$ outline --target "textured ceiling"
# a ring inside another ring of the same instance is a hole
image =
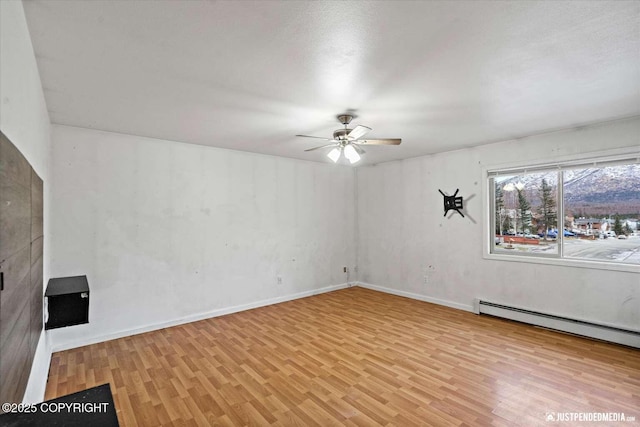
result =
[[[371,138],[402,137],[403,145],[369,147],[361,165],[439,152],[640,114],[640,1],[589,2],[452,2],[142,1],[24,1],[24,5],[52,123],[55,123],[323,162],[329,161],[323,151],[303,152],[323,141],[294,137],[300,133],[328,137],[339,125],[334,115],[352,109],[358,116],[353,123],[372,127]]]

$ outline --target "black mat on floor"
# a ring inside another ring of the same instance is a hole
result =
[[[0,416],[0,427],[40,427],[44,426],[69,427],[119,427],[111,389],[109,383],[40,403],[29,405],[3,404],[2,410],[6,412]]]

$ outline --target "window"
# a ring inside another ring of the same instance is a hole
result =
[[[574,163],[565,163],[524,168],[488,171],[490,200],[491,254],[543,258],[571,259],[604,263],[640,265],[640,162],[637,157]]]

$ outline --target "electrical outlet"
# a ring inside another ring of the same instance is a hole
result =
[[[428,276],[426,275],[424,275],[424,284],[427,285],[428,283]]]
[[[282,284],[282,278],[279,274],[277,277],[277,284]]]

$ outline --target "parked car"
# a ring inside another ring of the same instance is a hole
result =
[[[525,238],[530,239],[538,239],[541,237],[537,236],[539,235],[531,234],[528,233],[524,235]]]
[[[627,239],[627,236],[623,234],[620,235],[616,238],[621,239]]]
[[[547,230],[546,235],[546,238],[556,239],[557,237],[557,231],[553,230]],[[546,233],[542,232],[537,235],[542,238],[544,238],[545,236],[545,234]]]
[[[548,238],[557,238],[558,234],[557,230],[553,229],[549,230],[547,230],[547,234],[546,232]],[[563,234],[565,237],[570,236],[572,237],[576,235],[576,234],[570,231],[565,229],[564,231],[563,229]],[[545,233],[543,232],[538,234],[538,236],[543,237]]]

